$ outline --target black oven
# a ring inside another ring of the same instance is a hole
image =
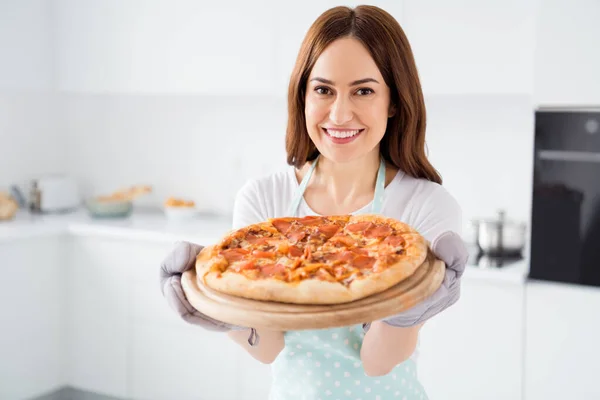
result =
[[[534,171],[533,180],[530,257],[530,279],[572,283],[584,285],[600,286],[600,108],[596,109],[539,109],[535,113]]]

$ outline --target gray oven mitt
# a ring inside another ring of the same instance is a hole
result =
[[[430,296],[420,303],[398,314],[383,320],[387,324],[397,327],[411,327],[422,323],[441,312],[452,305],[457,302],[460,296],[460,280],[464,272],[468,257],[468,251],[461,237],[456,232],[448,231],[439,236],[430,246],[432,253],[446,264],[446,270],[444,279],[439,289]],[[365,332],[370,327],[369,323],[362,325]]]
[[[224,332],[232,330],[244,330],[249,328],[232,325],[214,319],[196,310],[188,301],[185,296],[181,283],[181,277],[184,272],[194,267],[197,256],[203,247],[199,245],[187,242],[178,242],[173,249],[162,262],[160,270],[160,281],[162,293],[170,307],[185,321],[211,331]],[[258,344],[258,336],[255,329],[252,328],[248,341],[250,345],[254,346]]]

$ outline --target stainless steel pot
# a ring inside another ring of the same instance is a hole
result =
[[[505,211],[499,210],[497,219],[483,220],[474,220],[475,239],[480,250],[483,254],[493,256],[507,256],[520,255],[525,247],[527,230],[525,223],[508,221],[505,217]]]

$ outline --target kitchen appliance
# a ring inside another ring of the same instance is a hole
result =
[[[72,211],[78,208],[81,203],[81,199],[78,187],[75,181],[72,177],[61,175],[54,175],[50,176],[46,176],[33,180],[30,185],[29,202],[31,211],[45,213],[60,213]]]
[[[488,267],[500,267],[505,266],[522,259],[527,237],[527,225],[523,222],[519,222],[507,219],[506,214],[504,210],[498,210],[496,219],[476,219],[472,221],[474,248],[471,249],[470,260],[471,264]]]
[[[600,109],[540,108],[535,113],[534,172],[532,202],[530,264],[530,279],[587,285],[600,286]]]

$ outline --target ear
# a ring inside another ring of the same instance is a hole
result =
[[[388,118],[389,118],[393,117],[396,113],[396,108],[395,104],[391,103],[389,109],[388,114]]]

